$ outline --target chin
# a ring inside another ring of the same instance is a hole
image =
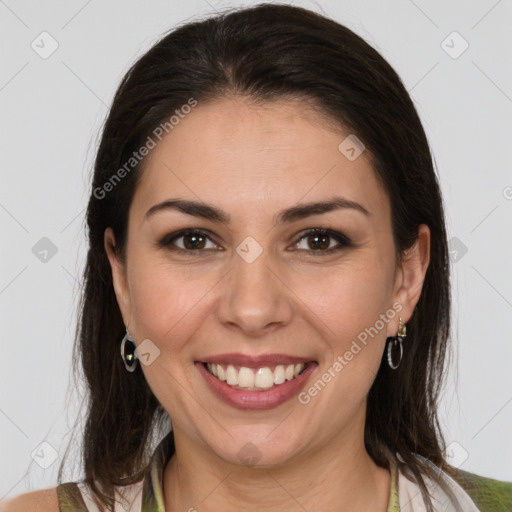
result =
[[[219,445],[210,445],[213,450],[220,458],[233,465],[259,468],[266,469],[284,465],[297,455],[300,446],[295,441],[296,436],[290,435],[290,432],[277,432],[276,426],[270,427],[267,425],[262,425],[260,429],[256,426],[252,425],[244,433],[238,426],[239,432],[232,437],[228,436],[225,438],[224,442]]]

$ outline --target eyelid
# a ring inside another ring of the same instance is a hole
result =
[[[317,234],[329,236],[338,242],[338,246],[329,249],[321,250],[309,250],[305,252],[316,254],[322,254],[333,252],[337,250],[341,249],[345,247],[352,247],[353,243],[350,238],[343,233],[338,231],[326,228],[311,228],[301,233],[294,244],[295,245],[308,236]]]
[[[325,235],[334,239],[338,244],[337,246],[329,249],[319,250],[298,250],[314,254],[330,253],[340,249],[354,246],[349,237],[338,231],[326,228],[310,228],[300,233],[293,244],[296,245],[305,238],[311,235]],[[216,245],[220,245],[213,239],[215,238],[209,230],[196,228],[187,228],[166,235],[157,242],[157,247],[164,248],[171,246],[174,241],[187,235],[192,235],[196,234],[204,237]],[[194,253],[198,254],[206,251],[206,249],[192,250],[183,249],[174,245],[172,250],[184,253]],[[213,249],[207,249],[211,251]]]
[[[196,234],[205,237],[213,243],[218,245],[211,233],[207,230],[203,229],[187,228],[186,229],[180,230],[176,232],[170,233],[161,238],[156,244],[158,247],[165,248],[172,245],[174,241],[187,235],[191,235]],[[199,253],[204,251],[204,249],[195,251],[183,249],[177,246],[173,246],[173,250],[190,253]]]

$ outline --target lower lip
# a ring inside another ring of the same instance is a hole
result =
[[[309,363],[304,371],[298,376],[291,380],[264,391],[250,391],[235,389],[211,374],[202,362],[195,362],[196,366],[214,393],[221,399],[228,404],[239,409],[250,410],[264,410],[273,408],[282,404],[298,394],[301,389],[310,375],[318,364],[313,362]]]

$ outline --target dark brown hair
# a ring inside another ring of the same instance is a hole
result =
[[[400,368],[393,372],[383,360],[368,397],[365,443],[368,453],[379,466],[388,467],[397,454],[403,459],[420,485],[430,511],[432,506],[421,473],[436,479],[435,470],[414,454],[426,458],[438,467],[452,472],[442,456],[445,446],[437,415],[437,406],[448,347],[450,324],[450,297],[447,244],[442,200],[426,136],[415,108],[400,78],[380,54],[355,33],[334,21],[302,8],[277,4],[261,4],[254,7],[231,10],[201,21],[191,22],[169,32],[131,67],[119,86],[102,133],[96,159],[87,216],[89,248],[83,278],[83,290],[75,351],[75,365],[80,361],[88,393],[82,452],[85,480],[101,500],[113,510],[113,486],[136,482],[145,475],[152,436],[167,415],[147,385],[140,367],[133,373],[126,372],[118,349],[125,329],[113,288],[111,271],[104,247],[104,229],[112,226],[119,258],[124,259],[128,212],[142,169],[143,160],[110,187],[104,187],[160,125],[192,98],[200,104],[232,94],[241,95],[257,103],[296,98],[315,106],[324,118],[355,135],[363,142],[391,203],[393,235],[397,254],[401,255],[415,242],[419,224],[426,223],[431,230],[431,256],[421,296],[408,326],[406,348]]]

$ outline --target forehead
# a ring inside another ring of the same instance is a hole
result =
[[[146,158],[141,179],[134,199],[135,207],[147,207],[171,197],[182,197],[211,202],[227,209],[238,206],[280,209],[283,204],[321,200],[334,193],[362,203],[369,208],[387,208],[387,199],[382,186],[376,176],[369,157],[364,151],[356,159],[348,158],[344,149],[351,144],[351,134],[328,120],[304,101],[292,100],[280,100],[257,105],[242,97],[229,97],[196,106],[177,123],[161,140]]]

